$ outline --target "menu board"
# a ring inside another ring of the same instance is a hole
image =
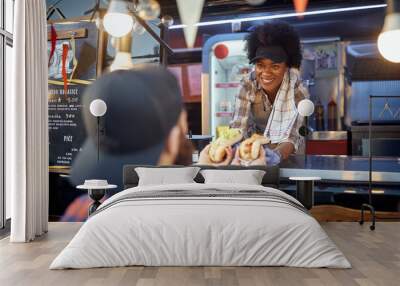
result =
[[[82,104],[82,97],[88,85],[92,83],[96,77],[97,61],[97,50],[99,33],[94,22],[80,21],[78,22],[65,22],[49,24],[48,29],[49,36],[48,43],[49,65],[48,109],[49,125],[49,166],[70,166],[74,158],[81,149],[86,137],[86,133],[82,117],[82,109],[85,108]]]

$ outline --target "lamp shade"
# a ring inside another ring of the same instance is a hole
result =
[[[125,0],[112,0],[109,5],[107,12],[103,19],[103,24],[104,28],[108,33],[114,37],[121,37],[127,34],[132,30],[133,26],[133,19],[128,6],[131,4]]]
[[[177,0],[177,4],[182,24],[184,25],[184,35],[186,43],[188,48],[193,48],[196,40],[197,30],[198,28],[196,24],[198,23],[201,17],[202,10],[203,8],[204,0]]]
[[[90,111],[93,116],[97,117],[101,117],[105,114],[107,110],[107,106],[105,102],[103,100],[99,99],[94,99],[90,104]]]
[[[396,12],[398,13],[394,13],[386,15],[384,27],[381,33],[378,38],[378,49],[384,58],[391,62],[400,63],[400,12]]]
[[[302,99],[304,100],[300,101],[297,108],[300,115],[306,117],[312,115],[314,111],[314,105],[312,101],[308,99]]]

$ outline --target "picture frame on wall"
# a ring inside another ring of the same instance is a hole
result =
[[[339,62],[339,52],[338,43],[332,42],[333,43],[315,44],[310,44],[304,45],[303,56],[305,60],[312,61],[314,66],[315,76],[316,78],[323,77],[329,77],[336,76],[338,72]]]

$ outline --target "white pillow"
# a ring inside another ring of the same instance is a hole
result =
[[[154,168],[138,167],[134,169],[138,175],[139,179],[138,186],[158,185],[173,184],[195,183],[194,179],[201,168],[197,167],[165,168]]]
[[[263,177],[266,172],[262,170],[221,170],[207,169],[200,172],[204,178],[206,183],[225,183],[244,184],[257,185],[261,185]]]

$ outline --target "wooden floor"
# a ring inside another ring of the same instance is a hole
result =
[[[332,239],[344,253],[352,264],[353,268],[348,270],[330,269],[311,269],[280,267],[139,267],[109,268],[82,270],[48,270],[49,264],[68,242],[80,227],[80,223],[50,223],[49,233],[31,244],[10,244],[7,238],[0,241],[0,286],[30,285],[74,286],[101,285],[130,285],[143,286],[164,285],[168,286],[191,285],[224,285],[228,286],[295,285],[380,285],[385,286],[400,285],[400,222],[378,222],[376,231],[370,231],[367,225],[361,226],[357,223],[339,222],[333,223],[322,223],[324,228]]]

